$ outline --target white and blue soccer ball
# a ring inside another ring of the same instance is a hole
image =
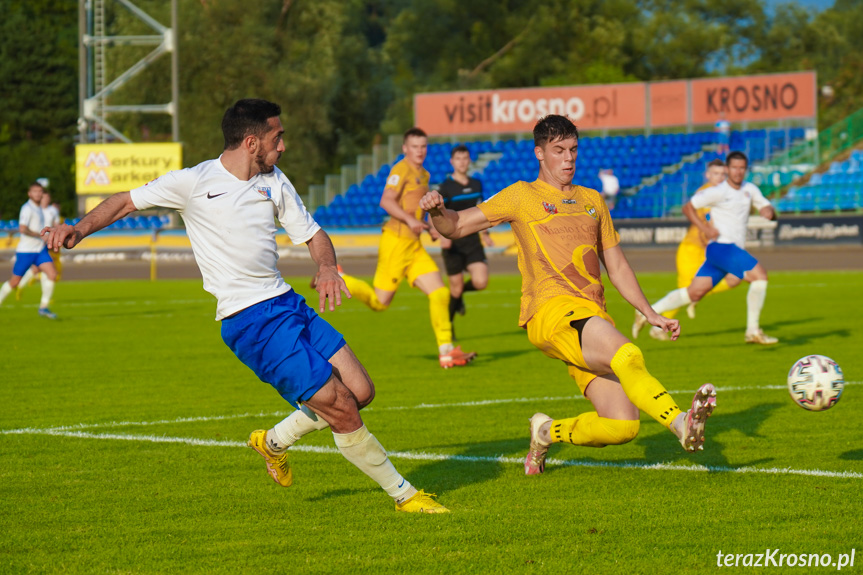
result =
[[[790,395],[797,404],[805,409],[812,411],[822,411],[828,409],[837,403],[841,397],[845,384],[844,376],[842,370],[838,364],[830,358],[822,355],[810,355],[797,360],[789,371],[787,382]]]

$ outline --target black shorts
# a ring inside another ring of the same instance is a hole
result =
[[[486,258],[482,243],[478,234],[474,234],[453,241],[451,248],[441,250],[446,271],[448,276],[457,275],[465,271],[468,265],[479,262],[486,263]]]

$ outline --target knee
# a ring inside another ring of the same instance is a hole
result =
[[[645,362],[643,354],[639,347],[630,342],[620,347],[615,354],[610,362],[610,366],[613,372],[620,378],[621,373],[634,369],[639,370],[645,369]]]
[[[488,278],[472,278],[472,283],[475,289],[479,291],[486,289],[488,285]]]
[[[627,443],[633,440],[638,434],[640,427],[640,420],[608,420],[606,426],[608,433],[609,444],[614,445],[619,445]]]

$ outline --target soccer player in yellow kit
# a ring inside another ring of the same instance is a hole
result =
[[[687,287],[691,283],[697,272],[706,259],[707,239],[697,226],[691,225],[678,247],[676,258],[676,264],[678,275],[677,283],[679,288]],[[719,159],[709,161],[705,174],[706,183],[699,188],[696,193],[709,187],[716,186],[725,180],[727,173],[727,168],[724,162]],[[649,331],[649,335],[655,339],[663,341],[668,340],[667,333],[653,325]],[[732,289],[724,278],[710,291],[709,295]],[[697,210],[698,216],[702,219],[707,219],[710,211],[708,207]],[[691,303],[687,308],[687,314],[694,320],[696,303]],[[676,317],[677,309],[660,314],[670,319]],[[633,330],[633,339],[637,338],[638,333]]]
[[[534,128],[535,154],[539,162],[539,176],[535,182],[516,182],[476,207],[457,212],[446,209],[441,195],[433,190],[425,195],[419,205],[430,214],[433,225],[444,237],[457,238],[509,221],[518,245],[518,264],[523,280],[519,325],[526,328],[529,340],[546,355],[564,362],[577,385],[596,410],[572,418],[554,419],[540,412],[530,418],[530,448],[524,464],[527,475],[543,473],[549,444],[559,442],[592,447],[626,443],[638,435],[640,408],[675,434],[686,451],[694,451],[703,447],[705,421],[716,405],[714,385],[707,383],[698,388],[689,411],[683,413],[660,382],[647,371],[641,351],[616,329],[606,309],[600,267],[604,263],[612,283],[629,303],[644,313],[651,323],[670,332],[673,340],[679,336],[679,321],[662,317],[650,307],[624,255],[607,208],[599,192],[572,184],[578,148],[578,128],[565,116],[551,115],[542,118]]]
[[[373,286],[352,276],[342,273],[342,277],[353,296],[375,311],[383,311],[389,306],[401,281],[406,278],[409,284],[418,288],[428,296],[431,322],[439,350],[439,362],[442,368],[465,366],[476,357],[476,352],[463,352],[459,346],[453,346],[452,324],[449,314],[450,294],[443,282],[438,266],[422,246],[420,234],[430,228],[424,221],[419,201],[429,189],[429,173],[423,166],[427,151],[427,137],[424,131],[415,127],[405,132],[403,144],[404,158],[392,167],[380,203],[390,216],[383,228]]]

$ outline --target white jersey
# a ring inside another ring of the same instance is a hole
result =
[[[719,236],[714,241],[718,243],[733,243],[742,249],[745,245],[746,233],[749,216],[753,205],[757,210],[771,205],[769,201],[765,198],[758,187],[750,182],[744,182],[739,190],[732,187],[727,180],[718,185],[707,188],[696,193],[691,200],[692,206],[697,209],[710,207],[710,222],[719,232]]]
[[[291,289],[284,281],[277,267],[276,217],[294,244],[301,244],[312,238],[321,229],[306,209],[289,179],[277,168],[270,174],[259,173],[248,181],[238,179],[225,168],[219,159],[204,162],[192,168],[174,171],[131,191],[131,199],[138,210],[161,207],[177,210],[183,218],[196,261],[202,273],[204,289],[215,296],[218,300],[216,319],[220,320],[257,303],[285,293]]]
[[[53,227],[58,225],[62,223],[59,210],[55,205],[52,204],[42,209],[45,221],[45,226]]]
[[[23,205],[19,213],[19,226],[23,225],[32,232],[40,233],[46,224],[43,212],[39,205],[30,200]],[[15,252],[24,253],[40,253],[46,244],[41,237],[33,237],[22,234],[21,235]]]

